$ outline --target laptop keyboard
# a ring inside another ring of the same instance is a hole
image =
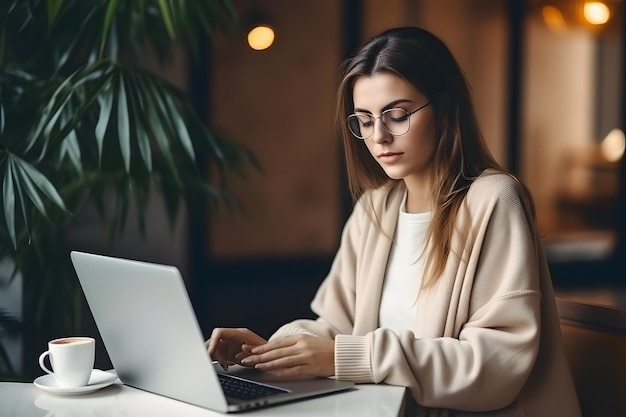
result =
[[[289,391],[260,384],[229,376],[222,374],[218,374],[219,380],[226,396],[244,400],[248,400],[284,393],[289,392]]]

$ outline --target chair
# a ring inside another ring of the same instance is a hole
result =
[[[564,342],[565,351],[573,377],[584,417],[607,416],[626,416],[626,326],[626,311],[611,307],[557,298],[557,305],[561,319],[561,326]]]

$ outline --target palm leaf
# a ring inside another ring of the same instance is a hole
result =
[[[130,172],[130,160],[131,156],[130,143],[130,118],[123,77],[119,77],[117,80],[117,99],[118,97],[117,106],[117,121],[119,145],[126,172]]]
[[[172,122],[174,133],[173,137],[178,139],[193,164],[196,160],[191,138],[187,129],[184,117],[180,113],[175,104],[171,96],[166,94],[163,98],[167,113]]]
[[[6,166],[6,170],[4,174],[3,189],[3,200],[5,220],[9,235],[14,247],[17,247],[16,237],[15,206],[16,206],[15,197],[14,181],[12,169],[12,164],[7,160]]]
[[[66,138],[62,141],[59,157],[59,163],[62,163],[66,157],[70,160],[76,172],[80,175],[83,173],[83,169],[81,159],[81,154],[80,147],[78,141],[78,137],[75,129],[72,129],[68,134]],[[63,123],[66,124],[67,122],[64,117]]]
[[[49,27],[53,27],[52,26],[64,2],[63,0],[49,0],[47,1],[48,11],[48,21]]]
[[[108,38],[110,29],[113,25],[113,21],[119,5],[119,0],[113,0],[108,3],[105,14],[104,21],[102,27],[100,49],[102,53],[103,48]]]
[[[26,184],[28,188],[27,192],[32,202],[42,214],[45,214],[45,207],[41,204],[34,204],[40,200],[40,194],[63,210],[67,210],[63,200],[52,183],[36,168],[26,161],[13,157],[14,163],[24,184]]]
[[[63,211],[67,210],[63,200],[52,183],[36,168],[29,163],[12,154],[5,153],[2,164],[5,166],[3,182],[3,207],[5,220],[8,232],[14,247],[17,247],[17,240],[16,225],[21,223],[17,221],[16,215],[17,197],[22,210],[22,221],[28,231],[29,217],[29,208],[34,207],[42,216],[47,217],[48,213],[46,204],[50,202],[57,206]]]
[[[168,34],[171,40],[176,38],[176,33],[173,22],[169,7],[167,0],[158,0],[158,4],[163,21]]]
[[[94,133],[96,141],[98,160],[98,166],[100,166],[101,162],[104,140],[107,129],[109,125],[110,117],[112,112],[114,96],[110,81],[103,84],[101,91],[97,98],[99,105],[99,113],[95,127]]]

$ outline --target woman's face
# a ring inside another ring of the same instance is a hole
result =
[[[406,182],[414,179],[421,181],[428,180],[430,166],[434,155],[436,142],[435,136],[436,128],[435,118],[432,107],[428,105],[409,116],[410,122],[410,128],[406,134],[399,136],[394,136],[384,128],[379,117],[383,111],[392,108],[400,108],[410,113],[427,104],[429,100],[414,88],[409,82],[393,74],[382,72],[367,76],[360,76],[355,82],[353,90],[354,112],[368,114],[375,118],[373,135],[364,141],[374,159],[378,162],[389,177],[393,179],[402,179]],[[390,125],[391,131],[394,126]]]

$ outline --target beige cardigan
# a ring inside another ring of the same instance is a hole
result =
[[[470,232],[462,243],[458,234],[456,240],[462,251],[461,258],[451,252],[443,274],[432,289],[420,291],[418,298],[418,319],[411,328],[398,335],[389,329],[378,327],[379,304],[391,240],[380,232],[368,216],[364,197],[358,202],[343,231],[341,244],[330,271],[312,302],[312,310],[320,317],[316,320],[298,320],[281,327],[271,338],[297,333],[307,333],[335,339],[335,378],[362,383],[385,383],[408,387],[417,405],[410,404],[411,414],[434,416],[458,415],[578,417],[580,412],[575,391],[565,356],[549,271],[521,185],[511,176],[493,171],[482,174],[471,186],[458,216],[458,228]],[[404,189],[402,181],[370,193],[372,202],[386,236],[393,236]]]

